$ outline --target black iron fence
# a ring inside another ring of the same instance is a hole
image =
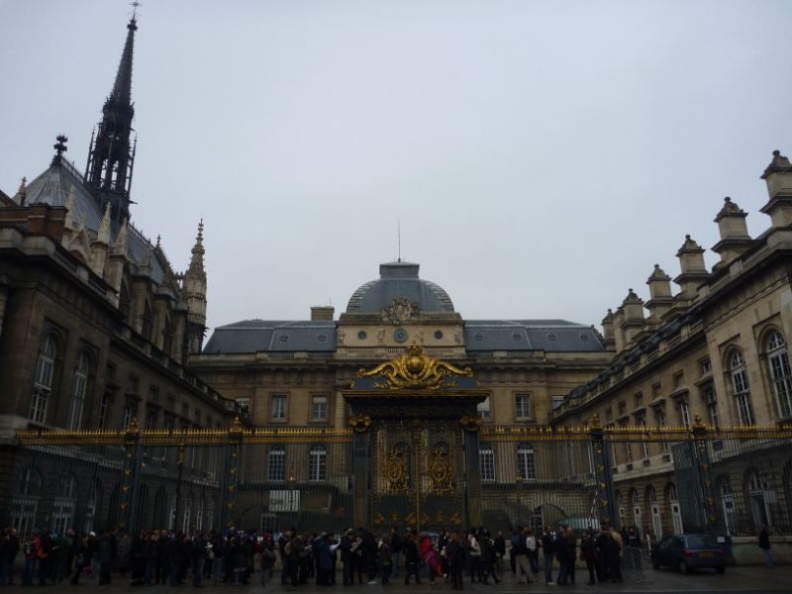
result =
[[[374,471],[365,478],[371,527],[421,523],[428,529],[462,527],[478,522],[493,530],[508,530],[518,525],[570,525],[581,528],[609,522],[619,526],[635,525],[642,534],[654,535],[706,530],[734,536],[754,534],[766,523],[777,533],[792,534],[792,426],[716,429],[697,424],[690,428],[600,427],[595,419],[591,426],[559,429],[482,426],[478,433],[478,456],[466,458],[450,481],[459,486],[468,472],[478,473],[480,489],[445,498],[429,488],[411,489],[397,496],[383,491],[375,475],[387,467],[377,464],[377,451],[370,454]],[[353,525],[356,484],[352,430],[286,428],[247,430],[236,424],[229,430],[140,430],[134,425],[125,431],[56,432],[19,432],[12,448],[12,472],[0,497],[1,520],[25,533],[36,527],[87,532],[101,528],[128,530],[163,528],[187,531],[217,529],[231,525],[248,530],[276,530],[294,526],[302,530],[339,532]],[[385,513],[396,508],[410,513]],[[425,485],[434,484],[427,475]]]

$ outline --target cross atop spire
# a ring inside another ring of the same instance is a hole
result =
[[[66,144],[69,138],[62,134],[61,134],[56,137],[56,144],[53,145],[53,147],[56,151],[56,155],[54,156],[52,161],[52,165],[60,164],[62,160],[62,154],[68,150]]]

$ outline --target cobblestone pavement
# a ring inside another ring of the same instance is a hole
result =
[[[466,580],[465,591],[477,594],[498,594],[532,592],[576,592],[581,593],[592,592],[645,593],[716,592],[751,593],[774,592],[792,592],[792,566],[779,566],[771,570],[761,566],[729,567],[723,576],[708,570],[686,575],[669,569],[625,572],[624,582],[620,584],[607,583],[591,586],[585,584],[585,572],[578,571],[578,585],[564,587],[540,582],[530,585],[520,585],[509,572],[498,585],[471,584]],[[347,588],[340,585],[332,586],[318,586],[310,584],[297,587],[281,586],[277,578],[265,586],[259,585],[257,574],[250,585],[234,586],[205,582],[204,592],[233,593],[249,593],[258,592],[315,594],[326,593],[333,590],[364,594],[381,594],[384,590],[391,594],[414,594],[453,590],[441,577],[436,586],[432,586],[425,580],[419,585],[404,585],[403,578],[393,579],[385,589],[380,583],[357,585]],[[94,581],[85,578],[77,588],[66,582],[41,588],[52,594],[60,592],[77,592],[96,589],[106,593],[136,592],[155,594],[197,590],[188,583],[176,588],[166,586],[132,587],[127,581],[113,575],[113,584],[100,586]],[[40,588],[36,586],[26,588],[17,585],[1,588],[4,592],[27,591]]]

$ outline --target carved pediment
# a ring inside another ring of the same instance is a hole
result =
[[[400,356],[390,361],[378,365],[370,370],[361,369],[358,373],[359,378],[375,378],[373,386],[379,389],[399,390],[406,389],[436,389],[453,387],[454,383],[448,379],[457,376],[472,377],[473,373],[470,368],[460,368],[450,363],[438,360],[424,353],[419,345],[412,345]]]

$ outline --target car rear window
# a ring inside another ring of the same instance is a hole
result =
[[[716,540],[713,536],[709,535],[688,535],[687,538],[687,546],[693,548],[707,548],[711,547],[714,548],[718,546]]]

